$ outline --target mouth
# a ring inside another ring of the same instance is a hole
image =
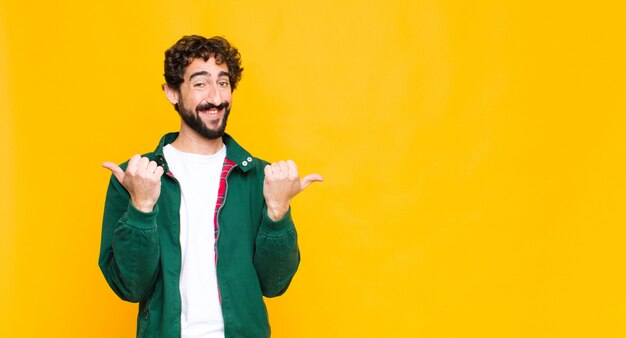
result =
[[[223,103],[219,105],[208,104],[204,104],[197,107],[196,111],[199,117],[200,116],[204,116],[209,118],[210,119],[217,119],[221,117],[226,109],[228,104],[227,103]]]
[[[223,107],[221,110],[217,107],[211,107],[213,108],[205,109],[200,109],[197,111],[200,116],[206,116],[212,119],[219,118],[223,112]]]

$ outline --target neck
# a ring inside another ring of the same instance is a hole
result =
[[[175,141],[171,143],[178,151],[203,155],[211,155],[217,153],[223,146],[223,142],[221,137],[216,139],[209,139],[199,134],[194,130],[190,128],[181,121],[181,126],[179,134]]]

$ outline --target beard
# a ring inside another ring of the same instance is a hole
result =
[[[206,103],[196,106],[195,111],[192,111],[183,106],[181,101],[177,110],[184,123],[189,127],[201,135],[212,140],[220,138],[224,135],[228,117],[230,112],[230,104],[227,102],[223,102],[219,105],[214,105],[210,103]],[[200,118],[200,111],[212,109],[213,108],[220,110],[224,109],[222,119],[216,122],[217,126],[213,129],[209,128],[205,122]]]

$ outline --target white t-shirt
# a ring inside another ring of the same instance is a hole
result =
[[[172,145],[168,145],[163,148],[165,158],[173,175],[179,183],[181,190],[180,221],[181,267],[179,286],[182,304],[181,311],[181,338],[211,338],[224,337],[223,321],[216,275],[215,250],[214,214],[217,200],[221,172],[226,153],[225,145],[214,155],[202,155],[182,152],[176,149]]]

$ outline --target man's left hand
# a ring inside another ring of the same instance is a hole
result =
[[[285,215],[289,208],[290,201],[299,193],[313,182],[323,182],[323,177],[317,174],[311,174],[300,179],[296,165],[292,160],[282,161],[264,166],[265,176],[263,191],[264,196],[267,206],[268,215],[272,220],[276,221],[280,219]]]

